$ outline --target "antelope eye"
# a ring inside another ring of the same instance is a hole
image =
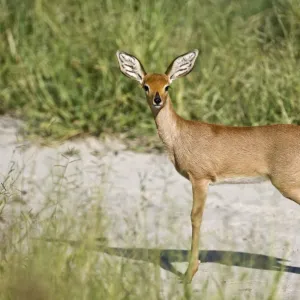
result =
[[[166,93],[169,89],[169,86],[166,86],[165,89]]]
[[[143,86],[143,87],[146,92],[150,91],[149,90],[149,87],[146,85]]]

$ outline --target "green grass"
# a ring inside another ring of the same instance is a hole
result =
[[[118,48],[134,54],[140,58],[148,72],[163,72],[174,57],[191,49],[198,48],[201,52],[194,71],[186,78],[174,82],[171,94],[178,113],[187,118],[234,125],[254,125],[279,122],[290,123],[300,123],[300,65],[299,60],[300,38],[300,5],[298,0],[238,0],[182,1],[176,0],[158,1],[60,0],[47,1],[43,0],[0,0],[0,113],[11,113],[26,120],[29,133],[39,135],[45,138],[67,138],[85,133],[96,135],[125,133],[128,137],[151,136],[156,130],[142,90],[136,83],[123,76],[119,71],[115,54]]]
[[[178,113],[186,118],[236,125],[254,125],[279,122],[300,123],[300,62],[300,1],[240,0],[183,1],[91,0],[86,1],[72,0],[0,0],[0,114],[10,113],[25,120],[30,134],[52,139],[63,139],[85,133],[97,135],[124,133],[129,137],[151,136],[156,130],[142,90],[133,82],[120,73],[115,55],[116,50],[122,49],[139,57],[148,72],[163,72],[174,57],[191,49],[198,48],[201,52],[194,71],[186,78],[175,81],[170,92]],[[96,249],[95,238],[106,236],[106,219],[96,206],[91,206],[75,217],[60,208],[60,201],[69,199],[64,190],[64,183],[57,182],[58,188],[39,212],[34,213],[27,207],[14,211],[12,224],[8,226],[2,215],[3,209],[14,204],[24,205],[19,191],[7,186],[9,175],[0,188],[0,220],[1,224],[0,263],[0,299],[167,299],[191,299],[196,292],[180,284],[175,276],[166,283],[161,279],[159,267],[152,263],[104,254],[105,244]],[[229,270],[222,282],[208,278],[201,287],[201,299],[236,299],[239,290],[233,291],[224,283],[232,278]],[[267,281],[266,287],[255,299],[276,299],[276,289],[282,273],[274,273],[274,281]],[[83,240],[83,244],[77,247],[44,241],[50,238]],[[76,149],[70,148],[63,154],[67,157],[78,156]],[[159,293],[167,283],[170,287],[167,296]],[[246,272],[240,279],[241,283],[249,279]],[[246,299],[254,299],[250,294]]]
[[[277,299],[277,291],[283,272],[274,272],[273,278],[260,271],[249,272],[245,269],[237,280],[229,268],[225,269],[213,267],[218,276],[213,273],[207,274],[207,279],[201,283],[201,289],[196,290],[190,285],[183,285],[175,275],[168,275],[167,279],[161,276],[162,272],[158,264],[158,254],[150,259],[147,259],[151,250],[144,249],[142,257],[138,250],[131,255],[131,259],[108,250],[106,242],[98,244],[95,239],[100,236],[105,238],[106,232],[101,212],[93,207],[81,215],[74,217],[69,213],[65,215],[58,209],[47,217],[40,213],[32,214],[26,213],[24,207],[21,215],[15,214],[13,224],[1,230],[0,258],[0,299],[25,300],[76,299],[80,300],[89,299],[106,299],[110,300],[121,299],[150,299],[204,299],[214,300],[239,299],[242,294],[243,299]],[[265,289],[249,292],[240,288],[244,282],[255,280],[257,272],[261,272],[260,280],[265,283]],[[49,237],[60,240],[77,240],[83,242],[73,244],[49,241]],[[43,213],[51,208],[48,202],[43,209]]]
[[[267,272],[263,270],[264,262],[256,262],[262,257],[255,254],[239,259],[235,253],[229,251],[218,264],[210,264],[209,272],[204,272],[206,280],[196,282],[197,289],[192,285],[183,285],[178,277],[161,269],[159,263],[160,249],[152,249],[146,245],[153,245],[153,240],[148,240],[144,235],[147,226],[138,226],[138,231],[130,230],[124,234],[121,228],[114,228],[114,218],[123,218],[128,222],[127,218],[131,218],[130,229],[140,218],[144,221],[145,211],[140,209],[131,216],[114,215],[109,219],[102,207],[102,200],[105,195],[101,191],[101,187],[83,201],[79,188],[74,185],[74,174],[67,178],[66,170],[74,160],[70,159],[63,172],[53,177],[53,189],[44,194],[42,204],[37,208],[34,204],[41,203],[36,197],[42,189],[31,187],[26,195],[21,194],[16,181],[19,174],[12,168],[0,186],[0,300],[62,300],[66,299],[83,300],[105,299],[109,300],[172,299],[188,300],[192,299],[215,300],[265,299],[272,300],[278,299],[277,292],[282,287],[281,280],[284,273],[278,268],[278,273],[267,267]],[[164,249],[170,257],[174,255],[174,267],[182,273],[187,266],[187,258],[182,260],[176,250]],[[109,243],[111,236],[108,227],[122,233],[122,238]],[[146,201],[145,192],[141,183],[141,200]],[[237,273],[234,269],[240,262],[249,268],[241,267]],[[277,265],[270,255],[269,265]],[[262,269],[251,269],[258,263]],[[257,278],[264,288],[258,288]],[[122,248],[123,242],[131,246]],[[160,228],[155,226],[153,233]],[[76,241],[70,243],[65,241]],[[30,204],[30,200],[35,200]]]

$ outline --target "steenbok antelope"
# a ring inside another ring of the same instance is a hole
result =
[[[272,125],[252,127],[233,127],[187,120],[182,118],[174,111],[168,91],[170,84],[176,79],[186,75],[192,70],[198,55],[198,50],[194,50],[176,58],[169,66],[164,74],[147,74],[139,60],[135,57],[124,52],[118,51],[117,56],[122,73],[138,81],[146,92],[146,97],[156,123],[158,133],[167,150],[170,159],[179,173],[191,182],[193,193],[193,202],[191,214],[192,234],[191,252],[188,267],[184,277],[185,282],[190,282],[197,271],[200,262],[198,258],[199,231],[209,183],[227,182],[232,183],[255,182],[259,179],[269,179],[276,188],[286,197],[300,204],[300,126],[292,125]]]

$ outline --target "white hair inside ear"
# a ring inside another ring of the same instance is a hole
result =
[[[134,79],[141,83],[142,83],[143,79],[146,74],[142,65],[138,59],[132,55],[126,53],[118,50],[116,54],[117,56],[120,68],[122,73],[129,77]]]
[[[179,56],[173,60],[173,61],[168,68],[166,72],[166,74],[169,78],[170,82],[171,82],[177,78],[184,76],[191,72],[194,66],[197,57],[199,52],[196,48],[195,50],[192,51]]]

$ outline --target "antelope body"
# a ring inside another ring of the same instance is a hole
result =
[[[124,52],[117,51],[117,56],[121,71],[127,76],[133,78],[139,82],[145,90],[148,103],[154,117],[158,133],[165,146],[169,156],[177,171],[191,182],[193,191],[193,205],[191,214],[192,232],[192,242],[189,263],[184,279],[189,283],[198,269],[199,233],[207,191],[209,184],[224,182],[236,183],[245,182],[255,182],[259,180],[270,180],[275,187],[286,197],[300,204],[300,126],[283,124],[249,127],[240,127],[226,126],[186,120],[177,115],[173,108],[168,91],[169,85],[177,78],[186,75],[192,70],[198,54],[198,50],[194,50],[176,58],[170,65],[165,74],[147,74],[139,60],[135,57]]]

